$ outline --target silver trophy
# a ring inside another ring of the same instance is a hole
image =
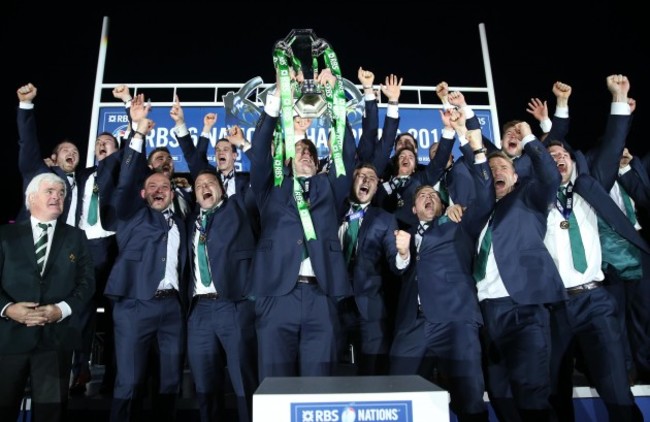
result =
[[[294,105],[294,109],[301,118],[319,118],[327,109],[327,102],[320,87],[314,78],[316,69],[313,69],[313,63],[317,62],[318,58],[329,45],[324,39],[318,38],[312,29],[293,29],[284,39],[276,43],[276,48],[280,48],[284,50],[287,55],[297,59],[300,63],[302,72],[304,76],[304,80],[299,87],[300,89],[298,97]]]

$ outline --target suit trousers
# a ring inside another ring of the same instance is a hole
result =
[[[60,350],[35,350],[30,353],[10,355],[0,355],[0,373],[2,377],[0,384],[0,418],[9,421],[17,421],[21,403],[25,393],[25,388],[29,378],[31,390],[31,412],[33,421],[65,421],[68,396],[72,352]],[[29,329],[39,329],[33,327]]]
[[[140,399],[147,368],[149,353],[152,348],[157,352],[159,364],[160,394],[174,396],[179,393],[183,374],[183,363],[185,344],[185,318],[178,296],[172,295],[167,297],[144,300],[125,298],[115,303],[113,312],[117,371],[111,411],[111,421],[131,421],[131,412],[140,410],[130,402]]]
[[[580,347],[592,381],[608,410],[610,420],[623,421],[639,420],[640,411],[636,405],[628,383],[623,338],[617,314],[617,305],[606,289],[601,287],[571,296],[567,301],[552,306],[551,311],[552,354],[551,365],[552,391],[552,403],[558,418],[563,421],[572,421],[574,416],[572,398],[573,346],[577,342]]]
[[[260,297],[256,299],[256,324],[258,339],[258,354],[260,377],[260,383],[267,376],[331,376],[333,366],[337,361],[337,339],[340,334],[340,329],[335,300],[326,295],[317,284],[309,284],[297,283],[295,287],[288,295]]]
[[[522,305],[516,303],[509,297],[486,299],[480,302],[480,306],[484,321],[484,327],[481,334],[486,363],[484,374],[488,393],[492,404],[498,415],[501,403],[509,403],[508,407],[513,405],[519,415],[543,413],[540,418],[545,418],[544,414],[550,410],[550,364],[551,352],[549,318],[549,310],[540,304]]]
[[[216,397],[217,393],[222,394],[225,377],[226,364],[231,383],[237,399],[237,405],[240,422],[250,422],[252,418],[252,397],[257,385],[257,349],[255,327],[254,302],[246,300],[235,302],[221,299],[195,299],[188,321],[188,361],[195,383],[202,421],[218,421],[218,403],[222,402],[222,397]]]

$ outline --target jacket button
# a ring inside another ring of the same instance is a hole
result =
[[[298,240],[297,243],[298,245],[302,245],[303,241],[302,239]]]
[[[166,257],[163,257],[162,260],[164,263],[166,261]]]

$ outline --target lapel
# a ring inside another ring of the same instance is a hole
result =
[[[360,226],[358,235],[357,244],[358,249],[362,248],[365,241],[366,236],[368,232],[368,228],[370,227],[374,220],[378,215],[378,210],[370,205],[366,208],[366,212],[363,218],[363,220]]]
[[[53,238],[50,246],[49,255],[48,255],[45,268],[43,272],[43,278],[46,278],[50,269],[63,249],[64,241],[67,236],[66,236],[64,224],[59,221],[56,225],[53,235]],[[71,255],[66,259],[70,259],[72,262],[75,258],[72,252]]]
[[[31,221],[28,217],[28,220],[17,223],[20,228],[21,237],[20,235],[19,243],[26,253],[25,256],[30,257],[29,261],[32,263],[32,266],[35,273],[38,273],[38,268],[36,263],[35,248],[32,230],[31,227]]]

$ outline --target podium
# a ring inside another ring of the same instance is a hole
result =
[[[336,377],[266,377],[253,395],[253,422],[403,422],[450,421],[448,392],[419,376],[358,376]]]

